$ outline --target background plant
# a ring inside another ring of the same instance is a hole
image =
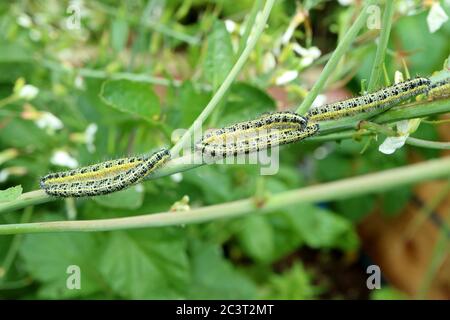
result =
[[[133,1],[120,4],[110,1],[84,3],[80,29],[67,29],[67,3],[51,2],[44,6],[39,2],[28,1],[18,4],[2,5],[0,23],[5,31],[1,39],[0,136],[3,188],[20,184],[25,191],[36,189],[39,176],[75,161],[83,165],[126,154],[139,154],[170,144],[171,131],[181,127],[188,128],[220,89],[227,75],[243,55],[252,35],[251,26],[258,22],[258,14],[267,3],[263,1],[220,2],[194,1]],[[354,225],[376,207],[391,215],[398,213],[411,198],[411,188],[403,186],[393,190],[315,205],[309,204],[285,206],[263,216],[256,214],[233,220],[218,219],[208,224],[86,234],[69,233],[0,237],[1,285],[5,297],[77,298],[315,298],[327,291],[326,285],[314,286],[314,272],[307,272],[299,260],[278,272],[276,265],[301,248],[312,248],[321,252],[356,253],[360,247]],[[284,88],[284,104],[293,107],[300,101],[312,102],[317,97],[307,94],[318,68],[327,62],[336,47],[346,45],[342,59],[330,62],[333,67],[316,92],[345,86],[357,94],[364,79],[372,79],[371,74],[382,70],[381,61],[391,82],[395,70],[403,70],[406,63],[410,74],[429,75],[441,69],[449,52],[449,24],[444,25],[437,33],[430,34],[426,25],[426,9],[418,5],[416,15],[406,16],[395,7],[391,33],[385,55],[377,52],[377,30],[356,30],[352,40],[344,36],[361,10],[360,6],[343,7],[334,2],[306,1],[301,6],[292,1],[278,1],[271,9],[268,25],[249,54],[239,75],[221,95],[205,125],[219,126],[250,118],[263,112],[277,109],[279,101],[269,94],[273,88]],[[315,183],[331,181],[406,165],[409,153],[420,154],[424,159],[438,158],[439,150],[404,147],[388,157],[380,153],[372,134],[349,140],[356,131],[342,131],[342,124],[333,123],[328,132],[338,131],[339,137],[318,137],[315,141],[282,148],[280,172],[276,176],[260,177],[258,166],[206,166],[151,181],[119,193],[90,199],[58,201],[0,215],[3,224],[58,220],[115,218],[200,207],[271,194],[279,194]],[[448,112],[448,101],[423,102],[421,108],[398,108],[391,113],[390,121],[413,110],[428,110],[422,116]],[[80,265],[84,276],[82,291],[65,290],[66,267],[73,264]],[[436,125],[423,123],[414,134],[415,138],[438,141]],[[37,94],[19,97],[20,90],[27,84],[39,89]],[[354,129],[356,121],[347,122],[345,129]],[[374,69],[373,56],[385,58],[376,62]]]

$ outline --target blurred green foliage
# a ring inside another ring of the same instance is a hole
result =
[[[18,77],[38,88],[39,94],[32,100],[19,99],[0,108],[0,153],[13,148],[17,155],[0,164],[0,189],[0,202],[13,198],[18,189],[6,189],[20,184],[25,191],[37,189],[39,177],[47,172],[66,169],[52,160],[56,151],[63,151],[82,165],[130,154],[141,154],[171,144],[171,134],[175,129],[189,127],[209,100],[235,62],[240,37],[239,30],[230,32],[225,24],[234,21],[242,29],[254,1],[152,1],[84,1],[79,29],[68,29],[68,2],[50,1],[25,1],[0,4],[0,100],[10,97]],[[354,225],[377,207],[390,216],[397,214],[411,198],[411,192],[407,187],[387,193],[316,205],[290,206],[267,215],[254,214],[231,221],[216,221],[208,224],[133,231],[102,232],[93,234],[49,234],[24,236],[13,264],[4,278],[0,278],[0,297],[35,298],[96,298],[153,299],[176,298],[229,299],[233,298],[314,299],[328,288],[314,284],[315,275],[297,260],[280,273],[273,265],[304,246],[323,251],[358,252],[360,243]],[[74,205],[78,219],[109,218],[168,211],[175,202],[188,194],[192,208],[254,196],[262,184],[265,194],[282,192],[311,183],[325,182],[404,165],[411,150],[405,147],[389,157],[377,152],[379,142],[371,141],[367,150],[365,138],[327,143],[323,146],[316,144],[293,145],[282,149],[278,175],[261,176],[256,165],[206,166],[180,174],[175,178],[163,178],[107,196],[77,200]],[[268,25],[238,82],[234,83],[215,115],[214,127],[240,121],[277,108],[277,101],[267,93],[281,71],[299,70],[301,75],[287,86],[287,104],[293,104],[303,97],[309,72],[315,72],[316,65],[303,65],[302,58],[288,46],[280,46],[280,39],[299,8],[296,1],[277,1]],[[430,35],[425,22],[426,12],[406,17],[401,16],[394,24],[386,66],[389,75],[402,68],[402,58],[396,53],[403,52],[411,74],[428,75],[441,67],[450,50],[450,24]],[[303,1],[304,9],[310,12],[309,28],[297,27],[292,38],[304,47],[318,46],[324,55],[331,51],[352,17],[354,7],[342,7],[333,1]],[[376,46],[368,31],[367,40],[358,42],[334,75],[334,79],[352,78],[350,85],[356,95],[361,80],[368,78]],[[33,221],[66,220],[67,202],[59,201],[34,207]],[[80,67],[102,71],[107,75],[125,72],[144,74],[152,79],[110,79],[78,73]],[[82,290],[66,290],[67,268],[70,264],[79,266],[82,274]],[[0,263],[10,251],[12,236],[1,236],[0,241]],[[62,128],[38,125],[50,112],[64,124]],[[0,224],[20,221],[20,211],[0,215]],[[436,132],[432,126],[423,124],[417,134],[436,138]],[[267,55],[280,49],[275,69],[267,67]],[[93,123],[97,129],[94,136],[85,130]],[[24,284],[9,290],[7,285],[22,280]],[[327,149],[325,157],[317,156],[318,147]],[[421,156],[434,157],[433,151],[426,151]],[[162,76],[168,85],[156,85]]]

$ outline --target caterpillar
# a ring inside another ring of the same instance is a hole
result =
[[[446,78],[435,83],[431,84],[428,92],[428,96],[433,98],[436,97],[442,97],[449,96],[450,94],[450,78]]]
[[[331,120],[347,116],[351,116],[361,112],[366,112],[373,111],[377,109],[381,110],[385,110],[400,102],[423,93],[427,93],[430,87],[430,80],[427,78],[418,77],[382,89],[378,91],[354,98],[320,106],[312,109],[306,114],[310,121],[316,121]]]
[[[141,180],[155,170],[167,162],[170,158],[170,153],[167,149],[163,149],[149,156],[132,157],[113,160],[85,167],[62,172],[51,173],[41,178],[40,182],[40,186],[48,195],[60,197],[74,197],[93,196],[106,194],[122,190]]]
[[[201,142],[196,145],[196,149],[208,157],[219,157],[236,156],[240,154],[248,154],[254,152],[281,145],[297,142],[318,133],[319,129],[319,124],[315,123],[311,123],[302,129],[285,128],[280,130],[276,129],[272,129],[265,132],[259,132],[259,135],[239,137],[231,143],[228,138],[225,143],[215,143]]]
[[[285,111],[283,112],[265,113],[255,120],[245,121],[223,128],[211,131],[201,138],[202,143],[210,143],[214,141],[222,141],[225,139],[230,139],[245,134],[254,135],[261,131],[266,131],[272,129],[285,129],[289,128],[301,130],[305,128],[307,124],[307,119],[291,111]]]

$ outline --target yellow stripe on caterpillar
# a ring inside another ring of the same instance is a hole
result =
[[[367,112],[377,110],[385,110],[397,104],[410,98],[428,92],[430,85],[430,80],[426,78],[417,78],[405,81],[369,94],[317,107],[312,109],[306,114],[310,121],[321,121],[337,119],[342,117],[351,116],[363,112]]]
[[[224,139],[224,137],[228,137],[237,136],[245,134],[257,134],[257,132],[272,129],[298,129],[300,130],[306,127],[307,123],[307,119],[291,111],[284,111],[282,112],[277,112],[264,114],[256,119],[237,123],[228,127],[214,130],[206,134],[202,139],[202,143],[212,143],[214,140],[219,141]]]
[[[93,196],[106,194],[122,190],[136,183],[166,163],[170,158],[170,151],[163,149],[147,157],[133,157],[109,161],[82,168],[56,173],[52,173],[43,177],[40,181],[41,188],[49,195],[60,197],[74,197]]]
[[[251,136],[247,135],[239,137],[233,140],[227,139],[222,143],[218,142],[212,143],[200,143],[196,145],[196,150],[209,157],[218,157],[235,156],[241,154],[247,154],[286,144],[297,142],[317,134],[319,130],[319,125],[316,123],[310,123],[303,130],[294,129],[268,130],[264,135],[262,131],[257,135]]]

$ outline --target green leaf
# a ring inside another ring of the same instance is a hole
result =
[[[261,115],[262,113],[276,110],[275,101],[265,92],[257,87],[244,83],[234,83],[230,89],[230,91],[223,113],[220,118],[219,123],[221,125],[228,125],[247,119],[251,119]]]
[[[381,289],[375,290],[372,291],[370,297],[373,300],[405,300],[409,298],[402,292],[392,287],[382,287]]]
[[[339,248],[345,250],[355,250],[358,246],[358,237],[352,223],[348,220],[330,211],[311,205],[300,205],[295,208],[290,208],[289,210],[293,218],[293,223],[304,240],[307,245],[313,248]]]
[[[183,298],[189,281],[189,266],[185,249],[186,245],[181,230],[174,228],[162,228],[121,232],[114,232],[109,235],[109,240],[100,260],[100,271],[113,290],[122,297],[134,299],[178,299]]]
[[[214,203],[230,201],[233,189],[231,179],[224,167],[203,166],[195,170],[187,171],[184,175],[184,180],[195,185],[201,189],[204,194],[203,198],[205,203]]]
[[[212,244],[202,243],[195,240],[190,249],[192,276],[192,284],[191,282],[188,298],[193,299],[250,299],[255,298],[256,288],[253,282],[241,273],[228,261],[223,256],[220,247]]]
[[[0,143],[11,147],[24,148],[28,147],[31,145],[36,149],[40,150],[45,149],[49,147],[50,139],[48,134],[43,130],[37,127],[34,123],[20,119],[15,119],[8,122],[1,128]]]
[[[239,225],[241,229],[237,235],[243,250],[251,257],[257,261],[266,262],[270,262],[274,254],[275,247],[274,244],[274,235],[273,230],[270,224],[264,216],[252,215],[243,220]]]
[[[0,203],[3,202],[9,202],[14,200],[18,198],[22,193],[22,186],[20,185],[17,186],[8,188],[9,189],[4,190],[0,190]]]
[[[344,217],[354,222],[360,221],[368,214],[372,211],[375,205],[375,197],[372,195],[361,195],[363,196],[336,201],[336,211],[340,213]]]
[[[234,57],[230,35],[226,29],[224,22],[220,21],[215,21],[211,32],[208,38],[208,44],[206,56],[204,64],[204,71],[207,81],[212,84],[214,92],[216,91],[223,81],[232,67],[234,61]]]
[[[125,47],[128,38],[129,28],[127,21],[122,19],[116,19],[112,21],[111,28],[111,44],[113,49],[117,52],[118,52],[122,51]]]
[[[124,112],[138,116],[146,120],[151,121],[153,117],[159,115],[160,111],[160,103],[158,98],[153,91],[151,86],[147,83],[135,82],[127,80],[106,80],[102,86],[100,96],[103,101],[110,106]]]
[[[0,39],[0,82],[14,82],[17,78],[22,77],[28,79],[29,76],[35,75],[36,69],[32,54],[34,48],[23,41],[5,42]]]
[[[325,181],[332,181],[337,180],[343,177],[349,176],[351,173],[351,162],[347,159],[342,156],[338,154],[332,154],[321,160],[316,161],[317,169],[317,175],[320,180]]]
[[[400,188],[391,189],[383,194],[383,211],[386,215],[393,216],[397,214],[406,206],[409,201],[411,197],[411,190],[408,186],[404,186]]]
[[[313,299],[321,292],[320,288],[314,285],[312,277],[305,269],[301,263],[297,262],[287,271],[279,275],[274,275],[269,279],[268,284],[264,289],[261,299],[272,299],[295,300]]]
[[[62,233],[60,234],[49,234],[27,235],[22,244],[20,250],[20,254],[25,263],[24,266],[33,278],[41,283],[38,293],[39,297],[49,299],[55,299],[79,297],[85,297],[104,289],[101,277],[97,270],[99,251],[99,243],[95,234],[80,234]],[[68,289],[66,283],[70,274],[67,273],[68,267],[73,265],[78,266],[80,270],[81,289]]]
[[[201,112],[208,102],[210,98],[210,94],[199,90],[195,88],[191,81],[185,81],[179,90],[178,94],[172,103],[173,107],[169,110],[168,120],[172,125],[174,127],[180,127],[185,128],[189,127]]]
[[[0,45],[2,49],[0,52],[0,63],[10,63],[21,62],[21,63],[32,60],[33,57],[31,53],[31,49],[29,45],[20,44],[17,42],[5,42],[0,39]]]
[[[142,185],[136,185],[127,189],[117,192],[110,194],[94,197],[93,200],[99,204],[105,207],[111,208],[126,209],[137,209],[142,205],[144,197],[144,190]]]

